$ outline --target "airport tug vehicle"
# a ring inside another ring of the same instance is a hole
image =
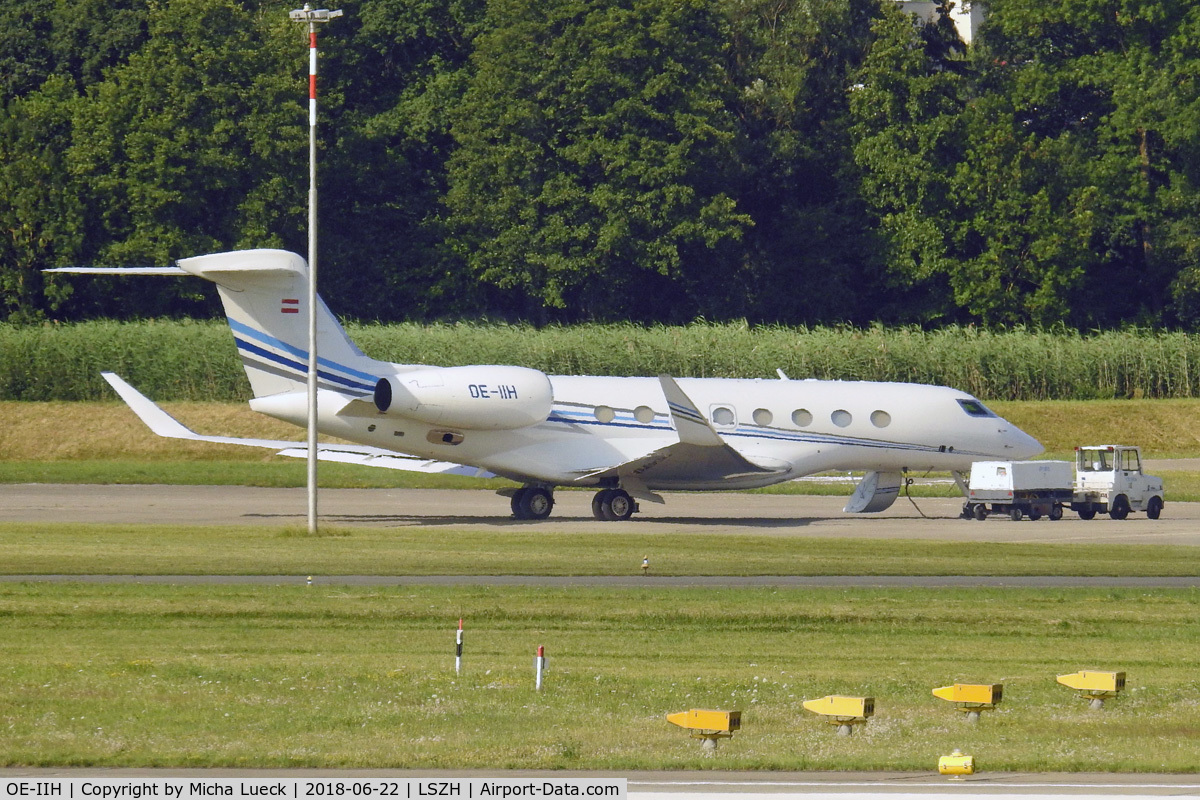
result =
[[[1044,516],[1051,520],[1061,519],[1065,508],[1069,507],[1085,520],[1093,519],[1097,514],[1104,513],[1117,520],[1126,519],[1131,511],[1145,512],[1150,519],[1158,519],[1164,507],[1163,480],[1142,472],[1140,448],[1125,445],[1078,446],[1075,462],[1059,461],[979,461],[972,464],[962,518],[983,520],[992,514],[1006,514],[1015,522],[1027,516],[1034,521]]]

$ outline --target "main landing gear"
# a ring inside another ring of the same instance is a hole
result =
[[[595,519],[612,521],[627,520],[638,510],[638,505],[626,491],[618,488],[602,490],[595,495],[592,501],[592,511]]]
[[[542,487],[524,487],[513,494],[511,500],[511,506],[514,517],[521,520],[538,520],[548,518],[555,504],[552,491]]]
[[[511,496],[511,505],[513,516],[519,520],[539,520],[548,518],[554,506],[554,497],[551,489],[535,486],[528,486],[517,490]],[[638,505],[624,489],[610,488],[599,491],[592,500],[592,512],[596,519],[610,521],[629,520],[633,514],[639,510]]]

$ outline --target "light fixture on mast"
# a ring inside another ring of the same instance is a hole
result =
[[[309,116],[310,138],[308,269],[308,318],[309,348],[307,382],[308,397],[307,426],[307,444],[308,530],[311,535],[317,533],[317,402],[318,370],[317,335],[317,154],[317,104],[316,100],[317,50],[316,25],[342,16],[342,10],[313,9],[306,3],[302,9],[292,10],[289,15],[292,21],[308,22],[310,47],[309,56]]]

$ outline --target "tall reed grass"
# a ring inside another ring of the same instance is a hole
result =
[[[950,385],[989,400],[1200,397],[1200,338],[1190,334],[1129,329],[1086,334],[1020,328],[997,332],[959,326],[927,332],[916,328],[816,328],[700,323],[678,327],[613,324],[538,328],[516,325],[460,323],[456,324],[348,324],[349,333],[369,355],[386,361],[451,365],[482,363],[519,364],[554,374],[649,375],[664,373],[685,377],[774,377],[777,368],[794,378],[900,381]],[[115,370],[157,400],[234,400],[250,396],[228,328],[218,321],[100,322],[22,327],[0,325],[0,400],[93,400],[111,396],[99,375],[101,369]]]

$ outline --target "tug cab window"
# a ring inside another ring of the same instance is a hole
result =
[[[993,412],[986,408],[980,401],[973,399],[958,399],[957,402],[967,414],[973,417],[992,417],[996,416]]]
[[[1102,450],[1079,450],[1077,462],[1080,471],[1085,472],[1107,472],[1111,471],[1112,467],[1109,460],[1112,454]]]

